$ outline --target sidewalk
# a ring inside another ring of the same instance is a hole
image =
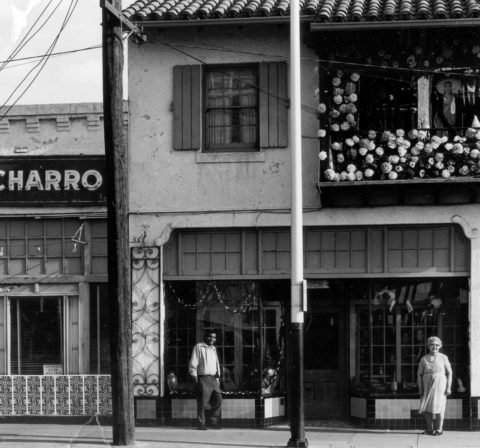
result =
[[[438,437],[421,435],[419,431],[396,431],[368,430],[345,426],[337,427],[306,427],[307,440],[312,448],[460,448],[480,447],[480,432],[449,431]],[[290,437],[289,427],[284,425],[263,429],[236,429],[228,428],[220,430],[199,431],[193,428],[163,427],[136,428],[136,439],[135,448],[262,448],[285,447]],[[0,423],[0,448],[97,448],[111,445],[111,427],[102,427],[97,425],[20,424]]]

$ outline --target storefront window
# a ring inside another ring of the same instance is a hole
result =
[[[244,281],[211,281],[209,282],[171,282],[166,285],[167,314],[166,367],[167,374],[173,373],[177,380],[177,391],[193,391],[193,386],[188,373],[188,364],[193,346],[202,340],[206,331],[214,329],[217,333],[217,341],[216,345],[222,369],[221,380],[224,391],[233,393],[256,392],[272,393],[278,386],[283,355],[282,318],[283,304],[272,296],[272,291],[267,287],[263,295],[260,282]],[[267,297],[262,302],[262,296]]]
[[[426,351],[426,339],[433,335],[439,336],[443,342],[442,352],[449,357],[454,373],[454,381],[461,381],[464,386],[468,383],[468,290],[467,280],[400,281],[372,282],[368,285],[368,299],[366,304],[357,306],[357,338],[356,375],[353,379],[353,389],[358,391],[379,392],[416,392],[416,377],[418,363]]]
[[[63,374],[63,325],[62,320],[63,312],[62,299],[58,297],[44,297],[40,298],[16,298],[10,300],[11,338],[10,363],[11,367],[11,374],[26,375]]]
[[[110,308],[107,288],[107,284],[92,284],[90,287],[90,373],[95,374],[110,374],[111,370],[110,339]]]

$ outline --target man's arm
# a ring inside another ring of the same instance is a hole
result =
[[[189,372],[193,379],[194,379],[196,383],[198,380],[197,370],[199,362],[199,348],[197,344],[193,349],[192,352],[189,365]]]

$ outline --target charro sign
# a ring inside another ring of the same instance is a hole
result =
[[[69,204],[73,206],[78,205],[85,205],[104,204],[106,191],[105,184],[105,158],[96,156],[72,157],[0,157],[0,206],[25,205],[36,206]]]

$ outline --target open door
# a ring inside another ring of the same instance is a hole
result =
[[[305,321],[304,344],[304,387],[305,415],[307,419],[343,419],[347,418],[348,402],[348,361],[347,357],[349,352],[347,342],[346,311],[342,300],[338,300],[336,305],[329,300],[322,300],[321,295],[318,291],[309,292],[309,308]]]

